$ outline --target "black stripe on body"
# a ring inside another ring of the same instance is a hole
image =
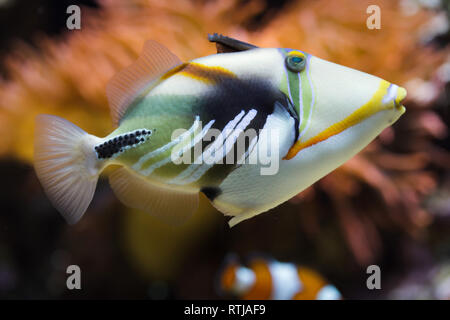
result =
[[[295,126],[291,129],[295,131],[295,139],[299,135],[298,128],[299,119],[295,110],[286,95],[277,88],[274,88],[268,81],[261,79],[251,79],[243,80],[235,78],[236,79],[225,79],[213,86],[205,96],[201,97],[199,105],[193,108],[193,112],[200,115],[203,124],[207,123],[211,120],[215,120],[212,128],[222,131],[228,123],[232,120],[243,110],[246,114],[252,109],[258,111],[256,115],[244,130],[253,129],[259,135],[261,129],[263,129],[269,115],[273,114],[276,103],[286,110],[295,121]],[[222,164],[216,164],[205,173],[199,181],[201,185],[216,186],[222,182],[237,166],[237,162],[241,157],[243,153],[237,154],[237,141],[234,145],[234,159],[233,164],[226,164],[225,157]],[[206,150],[214,141],[202,141],[202,151]],[[242,152],[247,152],[251,141],[245,141],[245,150]]]

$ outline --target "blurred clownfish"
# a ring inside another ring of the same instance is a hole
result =
[[[400,103],[406,95],[405,89],[374,76],[326,61],[299,50],[279,48],[260,48],[237,40],[214,34],[208,39],[217,45],[218,53],[183,63],[165,47],[153,41],[146,41],[143,52],[137,61],[116,75],[106,87],[113,120],[119,126],[105,138],[90,135],[71,123],[56,116],[39,115],[36,120],[34,165],[38,177],[48,197],[69,223],[76,223],[83,215],[92,200],[99,175],[105,167],[114,164],[122,166],[111,174],[110,183],[116,195],[124,204],[156,215],[170,222],[181,223],[197,209],[199,192],[203,192],[218,210],[233,217],[229,222],[231,226],[268,210],[288,200],[339,166],[362,149],[385,128],[395,122],[406,110]]]
[[[220,287],[218,291],[224,295],[230,295],[243,300],[263,300],[267,299],[278,300],[338,300],[342,298],[340,292],[332,285],[327,283],[325,279],[316,272],[310,269],[291,263],[281,262],[271,259],[256,258],[250,261],[247,268],[236,261],[229,261],[225,266],[219,276]]]

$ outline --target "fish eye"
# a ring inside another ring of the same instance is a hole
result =
[[[297,72],[297,73],[301,71],[305,68],[306,62],[305,56],[297,54],[293,54],[286,57],[285,62],[286,66],[289,70],[293,72]]]

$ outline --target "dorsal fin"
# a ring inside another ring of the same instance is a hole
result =
[[[211,42],[215,42],[216,44],[217,53],[223,53],[236,52],[248,50],[258,48],[257,46],[241,41],[236,39],[221,35],[222,34],[213,33],[215,34],[208,34],[208,40]]]
[[[183,62],[164,46],[152,40],[147,40],[144,45],[143,51],[137,60],[129,66],[117,73],[110,81],[107,85],[106,92],[111,111],[113,122],[117,125],[130,104],[141,94],[143,90],[148,90],[157,85],[160,77],[168,71],[181,64]]]

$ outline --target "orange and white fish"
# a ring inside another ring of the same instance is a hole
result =
[[[275,300],[338,300],[343,298],[335,286],[330,284],[319,274],[313,270],[293,263],[281,262],[271,259],[255,258],[249,262],[248,266],[244,266],[234,259],[226,263],[219,275],[219,293],[245,300],[264,300],[268,299]]]
[[[110,175],[111,186],[117,196],[124,204],[156,215],[169,222],[181,223],[197,209],[199,193],[204,193],[218,210],[233,217],[229,222],[231,226],[268,210],[288,200],[342,164],[362,149],[385,128],[395,122],[406,110],[400,103],[406,95],[406,90],[377,77],[320,59],[300,50],[281,48],[262,48],[215,34],[209,40],[217,43],[220,53],[183,62],[166,48],[153,41],[146,42],[142,54],[136,62],[116,75],[107,86],[107,95],[116,129],[105,137],[96,137],[85,132],[73,124],[56,116],[40,115],[36,118],[34,165],[38,177],[47,195],[55,207],[69,223],[75,223],[83,216],[93,197],[99,175],[108,166],[113,164],[122,166]]]

